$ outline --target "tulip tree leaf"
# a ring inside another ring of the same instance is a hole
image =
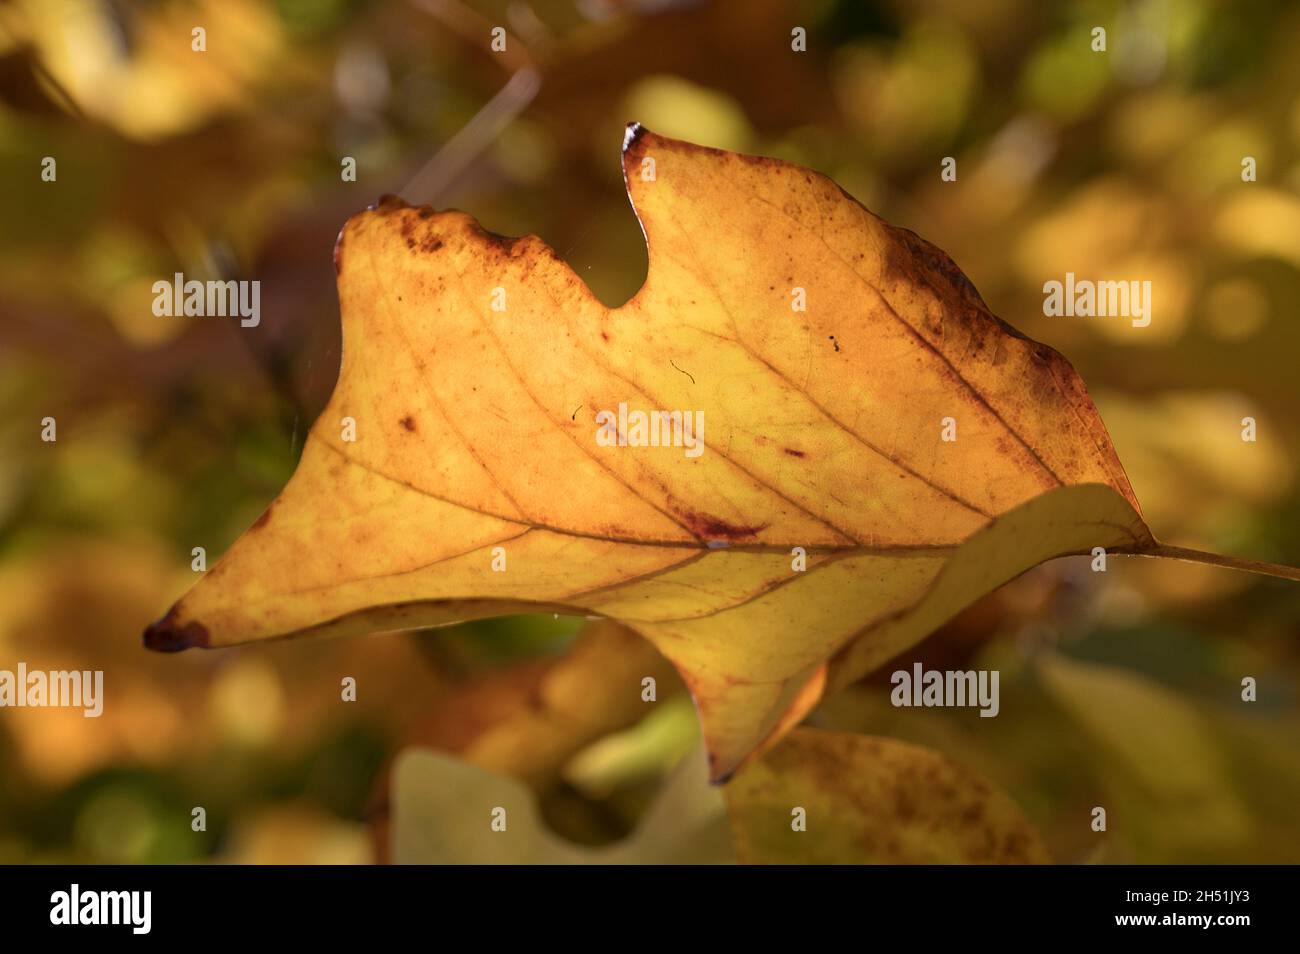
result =
[[[654,135],[633,125],[622,151],[626,186],[649,245],[649,270],[641,291],[619,308],[606,308],[553,250],[534,236],[510,240],[485,232],[470,216],[385,200],[346,223],[335,250],[345,345],[337,388],[308,436],[296,473],[267,511],[145,637],[151,648],[218,647],[289,635],[359,633],[429,626],[513,612],[562,612],[610,617],[646,638],[677,668],[696,702],[715,780],[725,779],[799,721],[822,696],[914,643],[978,597],[1043,560],[1093,549],[1202,559],[1300,578],[1292,571],[1163,547],[1153,539],[1084,383],[1064,358],[997,319],[948,256],[912,233],[887,225],[822,176],[788,163],[726,153]]]

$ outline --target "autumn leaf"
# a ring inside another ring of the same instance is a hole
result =
[[[738,773],[725,790],[738,857],[742,863],[1043,864],[1050,860],[1038,836],[1011,799],[975,773],[930,750],[894,740],[799,727],[762,758]]]
[[[548,611],[609,617],[645,637],[678,669],[697,703],[715,780],[724,779],[799,721],[821,697],[913,644],[975,599],[1044,560],[1093,550],[1184,556],[1299,577],[1294,571],[1165,548],[1153,540],[1084,383],[1063,357],[999,321],[948,257],[912,233],[885,224],[824,177],[785,162],[730,154],[654,135],[633,124],[622,150],[625,180],[649,247],[649,270],[641,291],[619,308],[607,308],[541,239],[495,237],[464,213],[412,208],[391,197],[346,223],[335,250],[345,347],[338,383],[285,490],[196,586],[144,635],[150,648],[218,647],[288,635],[359,633],[437,625],[503,613]],[[658,446],[640,446],[633,413],[681,412]]]

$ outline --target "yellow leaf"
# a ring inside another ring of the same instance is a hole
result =
[[[656,136],[633,124],[622,153],[628,190],[649,244],[650,267],[643,288],[621,308],[607,309],[541,239],[494,237],[463,213],[411,208],[391,197],[347,222],[335,250],[345,346],[338,384],[285,491],[184,599],[145,633],[151,648],[216,647],[286,635],[357,633],[435,625],[509,612],[546,611],[608,616],[650,640],[682,675],[697,704],[716,781],[800,720],[819,698],[921,638],[972,600],[1045,559],[1093,549],[1162,552],[1142,522],[1127,479],[1082,382],[1063,357],[996,319],[948,257],[915,235],[883,223],[824,177],[787,163],[730,154]],[[632,412],[682,412],[655,447],[640,440]]]
[[[741,771],[725,788],[737,853],[741,863],[866,863],[909,864],[968,863],[1045,863],[1050,860],[1037,834],[1010,799],[978,775],[929,750],[894,740],[801,728],[794,731],[764,757]]]

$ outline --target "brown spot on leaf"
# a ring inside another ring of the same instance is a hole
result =
[[[177,611],[174,605],[165,616],[151,624],[144,630],[143,641],[146,648],[160,652],[176,652],[190,648],[201,647],[205,648],[210,645],[208,629],[196,620],[179,625],[176,620]]]
[[[800,458],[806,457],[805,452],[788,447],[783,449],[786,454]]]
[[[735,540],[755,537],[758,532],[765,528],[767,524],[747,526],[731,524],[719,518],[691,511],[683,514],[683,518],[693,533],[702,538],[713,540]]]
[[[409,414],[400,420],[402,425],[407,431],[415,432],[416,428],[416,423],[413,417]]]

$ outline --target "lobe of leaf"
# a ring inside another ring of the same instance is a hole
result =
[[[217,647],[280,636],[404,629],[519,611],[571,612],[612,617],[651,641],[679,670],[697,702],[715,780],[727,777],[762,745],[774,742],[822,696],[921,638],[972,600],[1041,561],[1098,546],[1141,550],[1154,545],[1099,416],[1069,363],[996,319],[947,256],[917,236],[885,224],[820,175],[784,162],[734,155],[654,135],[634,125],[622,156],[627,188],[649,245],[649,270],[642,290],[620,308],[607,309],[541,239],[491,236],[465,214],[412,208],[393,198],[349,220],[339,237],[336,258],[345,345],[336,391],[308,437],[297,471],[270,509],[145,637],[151,648]],[[595,414],[629,409],[704,412],[705,450],[694,458],[679,447],[601,446]],[[957,441],[941,440],[944,417],[956,421]],[[807,552],[807,569],[793,569],[796,546]],[[355,420],[355,440],[343,439],[342,419]],[[808,307],[794,310],[796,288]]]

